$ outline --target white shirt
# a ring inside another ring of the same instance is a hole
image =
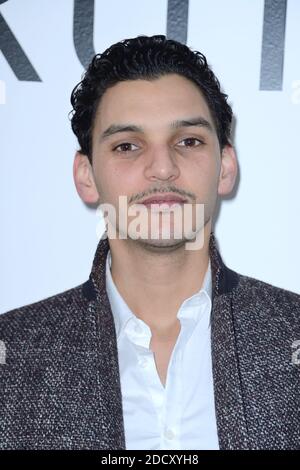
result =
[[[212,372],[210,326],[212,282],[210,261],[204,280],[202,288],[195,294],[183,302],[177,314],[181,324],[181,328],[169,362],[165,387],[162,384],[157,371],[153,353],[149,348],[152,333],[149,326],[131,311],[118,291],[111,276],[111,255],[109,250],[106,261],[106,288],[114,319],[116,330],[119,361],[126,448],[130,450],[156,450],[161,449],[184,450],[219,449],[216,424]]]

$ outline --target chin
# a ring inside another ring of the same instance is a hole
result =
[[[133,240],[133,241],[143,247],[143,249],[148,251],[155,252],[159,252],[161,253],[165,251],[168,252],[179,249],[179,248],[184,247],[187,240],[185,239],[144,239],[141,238]]]

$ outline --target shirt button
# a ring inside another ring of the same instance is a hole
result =
[[[169,440],[170,440],[174,439],[175,435],[175,433],[170,429],[166,429],[164,433],[165,438]]]
[[[147,359],[143,359],[139,360],[139,363],[142,368],[143,368],[147,367],[148,361]]]

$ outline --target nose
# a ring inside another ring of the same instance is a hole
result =
[[[153,149],[149,152],[148,156],[144,170],[144,174],[146,178],[152,181],[158,180],[165,181],[172,181],[178,178],[180,174],[180,170],[178,166],[178,162],[176,160],[176,156],[170,148],[164,146],[160,146]]]

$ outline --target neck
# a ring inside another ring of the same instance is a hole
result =
[[[184,244],[173,250],[150,250],[144,245],[135,240],[125,239],[109,240],[111,255],[111,272],[115,285],[128,306],[136,316],[148,324],[153,331],[167,331],[173,328],[177,323],[177,313],[183,301],[200,290],[208,267],[209,259],[209,240],[211,229],[211,224],[207,223],[204,228],[204,244],[201,249],[193,250],[186,250]]]

